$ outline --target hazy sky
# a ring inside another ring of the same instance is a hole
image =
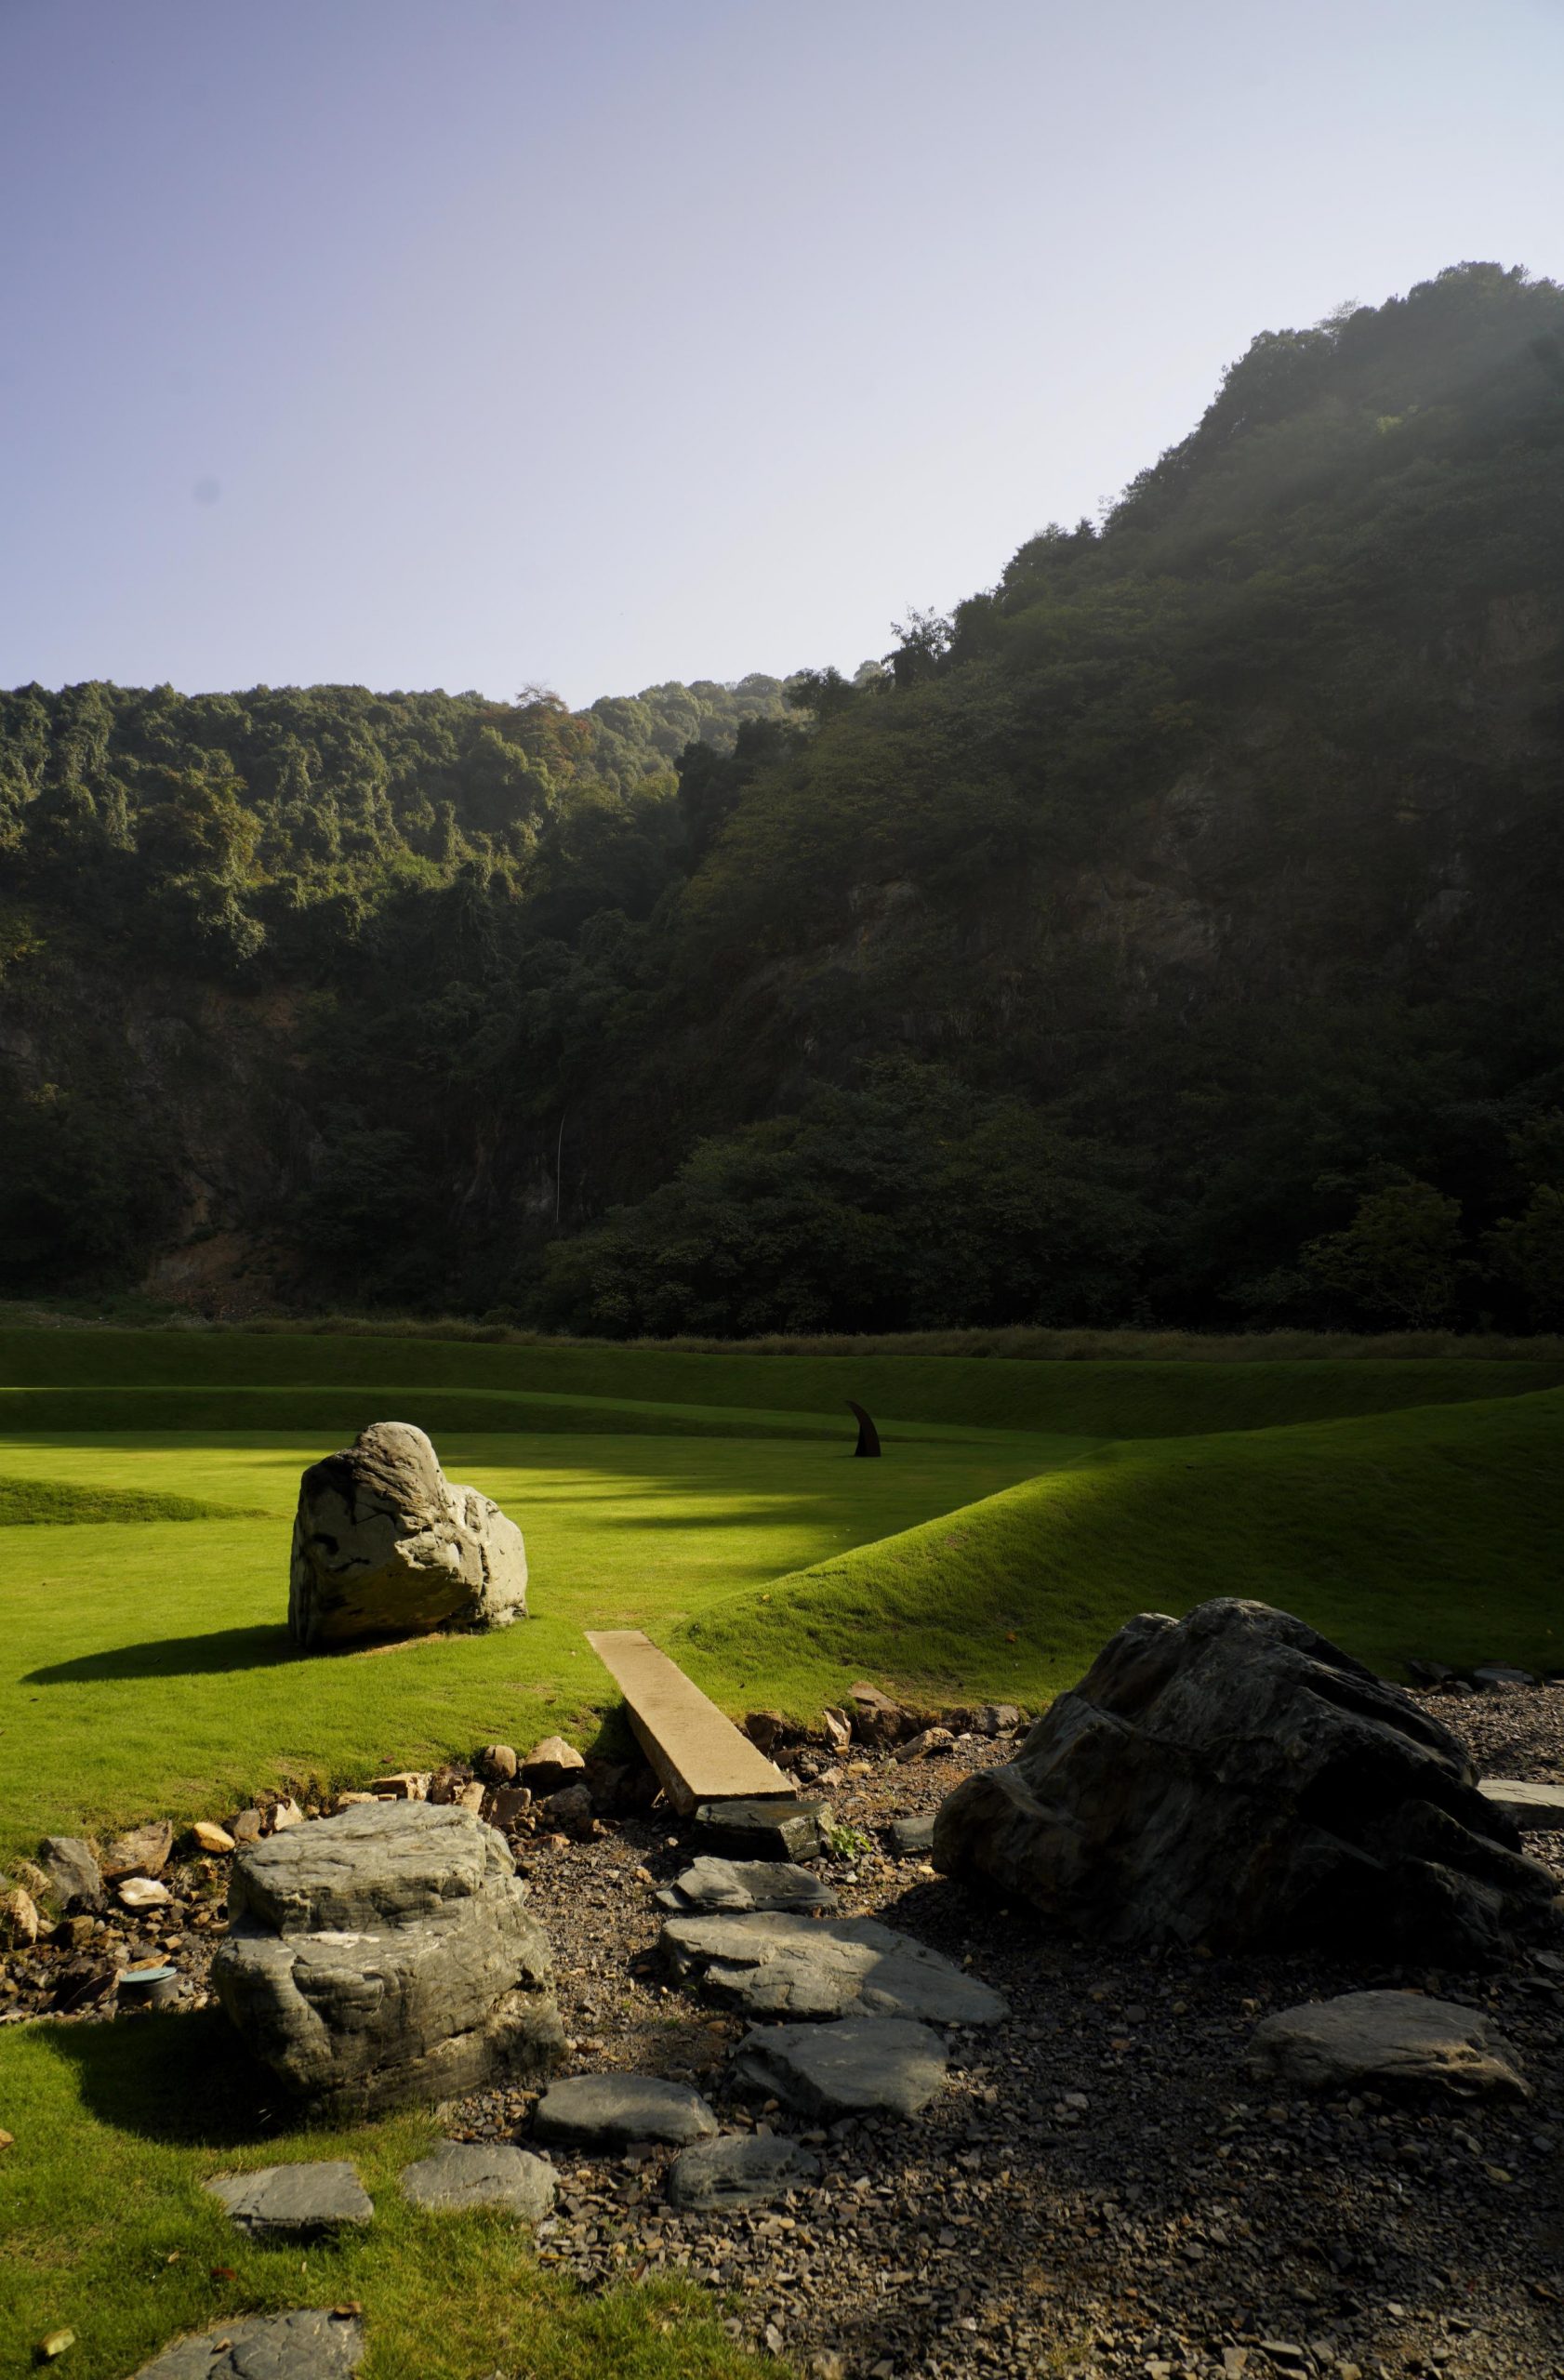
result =
[[[1346,298],[1376,301],[1455,260],[1486,257],[1564,277],[1564,0],[0,0],[0,681],[170,681],[186,691],[331,680],[510,694],[542,680],[578,703],[663,679],[856,662],[887,648],[890,620],[987,586],[1037,527],[1090,511],[1187,429],[1256,330],[1310,323]]]

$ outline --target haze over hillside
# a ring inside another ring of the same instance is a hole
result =
[[[1101,524],[1050,529],[948,621],[913,616],[884,670],[665,687],[575,715],[557,702],[317,689],[193,698],[96,686],[0,696],[2,1289],[24,1296],[142,1283],[226,1309],[281,1300],[489,1310],[607,1332],[891,1327],[1004,1321],[1564,1321],[1564,985],[1557,927],[1564,874],[1564,290],[1496,265],[1465,265],[1387,303],[1255,339],[1189,436],[1137,478]]]

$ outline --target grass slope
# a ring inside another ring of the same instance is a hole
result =
[[[1394,1673],[1408,1656],[1430,1655],[1458,1663],[1502,1657],[1542,1671],[1564,1665],[1564,1502],[1557,1487],[1564,1391],[1525,1397],[1184,1442],[1119,1447],[774,1584],[762,1606],[747,1593],[689,1618],[669,1645],[716,1698],[736,1705],[760,1695],[806,1709],[863,1675],[934,1699],[993,1696],[1036,1705],[1078,1678],[1108,1634],[1140,1607],[1180,1613],[1211,1595],[1249,1595],[1292,1609],[1382,1671]]]
[[[587,1737],[613,1690],[581,1636],[590,1625],[644,1626],[658,1636],[710,1601],[927,1518],[1075,1457],[1090,1441],[1014,1437],[928,1439],[874,1464],[853,1461],[849,1446],[794,1440],[555,1435],[533,1441],[497,1435],[440,1441],[450,1473],[492,1493],[524,1528],[537,1617],[504,1633],[344,1656],[298,1657],[285,1637],[286,1561],[299,1470],[323,1450],[318,1438],[102,1437],[0,1444],[0,1471],[86,1491],[168,1488],[252,1509],[261,1517],[126,1526],[29,1527],[0,1537],[0,1860],[32,1850],[42,1831],[98,1831],[154,1814],[184,1818],[230,1808],[260,1784],[288,1777],[355,1781],[382,1765],[431,1761],[495,1739],[528,1743],[558,1726]]]
[[[242,1515],[239,1508],[181,1496],[67,1483],[52,1477],[0,1475],[0,1528],[46,1525],[177,1522]]]
[[[265,2115],[222,2018],[207,2012],[105,2026],[37,2025],[0,2034],[0,2110],[17,2139],[0,2162],[0,2229],[7,2270],[0,2322],[0,2376],[14,2380],[33,2368],[33,2343],[60,2327],[77,2333],[65,2368],[78,2380],[122,2380],[175,2336],[297,2306],[361,2302],[369,2343],[361,2380],[466,2380],[497,2366],[535,2380],[727,2380],[776,2368],[741,2353],[721,2330],[719,2307],[676,2282],[587,2297],[534,2262],[530,2231],[495,2215],[434,2217],[407,2207],[395,2187],[400,2171],[440,2135],[434,2117],[412,2114],[351,2130],[280,2135]],[[371,2228],[339,2245],[257,2245],[235,2232],[201,2184],[215,2174],[298,2158],[351,2157],[377,2207]]]
[[[386,1396],[418,1390],[604,1400],[611,1405],[726,1414],[841,1416],[851,1395],[882,1419],[1093,1437],[1181,1436],[1526,1393],[1564,1384],[1564,1362],[1450,1358],[1264,1361],[1224,1364],[1174,1361],[1065,1361],[961,1356],[711,1355],[610,1344],[503,1344],[378,1336],[316,1337],[299,1333],[0,1329],[0,1382],[17,1390],[288,1390],[297,1401],[304,1391],[347,1387],[355,1398],[329,1409],[383,1415]],[[148,1426],[294,1427],[272,1412],[245,1420],[225,1406],[226,1421],[199,1398]],[[513,1418],[449,1408],[442,1427],[468,1429],[551,1426],[521,1411]],[[134,1428],[137,1408],[117,1406],[58,1422],[65,1428]],[[48,1419],[0,1421],[0,1428],[54,1427]],[[307,1426],[348,1426],[310,1414]]]

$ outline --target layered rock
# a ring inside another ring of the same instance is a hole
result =
[[[1519,1854],[1517,1831],[1481,1792],[1462,1745],[1424,1709],[1294,1618],[1258,1602],[1224,1599],[1202,1605],[1181,1620],[1143,1613],[1118,1632],[1075,1690],[1061,1697],[1029,1732],[1013,1762],[965,1779],[944,1802],[935,1822],[934,1863],[948,1875],[986,1878],[1084,1936],[1117,1943],[1205,1943],[1221,1950],[1315,1946],[1451,1962],[1493,1957],[1558,1926],[1554,1886],[1544,1869]]]
[[[302,1475],[291,1554],[288,1626],[295,1642],[305,1650],[366,1638],[407,1636],[440,1629],[499,1629],[526,1612],[527,1565],[522,1533],[495,1502],[476,1489],[446,1481],[428,1436],[411,1424],[381,1421],[364,1430],[352,1445],[311,1466]]]
[[[524,1907],[524,1891],[505,1840],[464,1807],[409,1802],[364,1804],[278,1835],[236,1855],[230,1895],[231,1930],[212,1964],[212,1987],[249,2047],[300,2100],[347,2113],[412,2100],[438,2101],[552,2066],[563,2046],[546,1936]]]

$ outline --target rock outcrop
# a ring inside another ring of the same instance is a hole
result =
[[[1200,1606],[1181,1620],[1141,1613],[1108,1643],[1077,1689],[1061,1697],[1029,1732],[1013,1762],[965,1779],[944,1802],[935,1823],[934,1864],[950,1876],[984,1877],[1086,1937],[1115,1943],[1203,1943],[1223,1950],[1319,1946],[1376,1955],[1479,1962],[1557,1927],[1555,1889],[1546,1871],[1519,1853],[1518,1832],[1482,1794],[1461,1744],[1425,1710],[1294,1618],[1258,1602],[1223,1599]]]
[[[522,1533],[495,1502],[473,1488],[446,1481],[428,1436],[411,1424],[388,1421],[366,1427],[351,1447],[327,1457],[303,1473],[292,1543],[288,1623],[295,1643],[308,1650],[362,1639],[406,1636],[444,1629],[503,1628],[526,1612],[527,1565]]]
[[[364,1804],[278,1835],[236,1855],[230,1894],[231,1930],[212,1964],[212,1987],[249,2048],[301,2100],[335,2113],[457,2096],[493,2082],[544,2070],[555,2064],[564,2040],[551,1990],[551,1960],[547,1937],[524,1907],[524,1892],[503,1838],[462,1806],[410,1803]]]

